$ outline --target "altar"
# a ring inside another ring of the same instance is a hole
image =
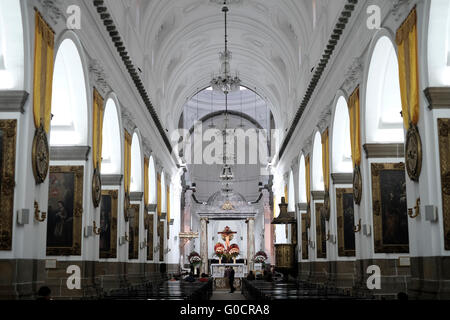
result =
[[[229,283],[227,278],[225,278],[225,271],[226,267],[230,266],[234,268],[235,274],[234,287],[239,289],[241,286],[241,280],[247,276],[248,270],[247,265],[243,264],[212,264],[210,267],[210,272],[211,276],[214,280],[214,285],[216,289],[229,289]]]

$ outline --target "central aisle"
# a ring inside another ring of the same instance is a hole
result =
[[[211,298],[211,300],[234,300],[232,301],[246,300],[239,290],[238,290],[231,294],[228,290],[215,290]]]

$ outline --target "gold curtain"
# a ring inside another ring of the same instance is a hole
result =
[[[145,157],[144,158],[144,205],[148,205],[149,203],[149,162],[149,158]]]
[[[360,105],[359,90],[359,86],[352,94],[349,99],[348,105],[350,120],[350,126],[351,146],[353,165],[355,167],[360,166],[361,162],[361,148],[360,125]]]
[[[167,208],[167,221],[170,222],[170,186],[167,186],[167,194],[166,198]]]
[[[275,219],[276,217],[276,208],[277,204],[276,197],[274,194],[273,199],[273,215]]]
[[[124,161],[124,181],[125,193],[129,193],[130,189],[131,171],[131,150],[132,138],[130,134],[125,130],[125,137],[124,154],[125,152]]]
[[[330,188],[330,169],[329,144],[329,130],[328,127],[322,135],[322,157],[323,157],[322,161],[323,169],[324,187],[326,192],[329,192]]]
[[[157,177],[157,210],[158,216],[161,216],[162,206],[161,201],[162,196],[161,194],[162,190],[161,183],[161,176],[158,172]]]
[[[33,110],[35,127],[38,128],[42,125],[48,134],[50,129],[51,115],[52,86],[54,66],[54,32],[46,22],[38,11],[36,9],[35,16],[35,32],[34,73]]]
[[[104,111],[103,104],[104,100],[96,89],[94,87],[93,114],[93,148],[92,146],[93,152],[93,164],[95,169],[101,170],[102,154],[102,143],[103,123],[104,117],[103,119]]]
[[[309,155],[305,158],[305,162],[306,180],[306,188],[307,202],[308,206],[310,206],[311,200],[311,194],[310,171],[310,157]]]
[[[289,201],[288,194],[288,185],[286,184],[284,189],[285,201],[287,202]]]
[[[414,8],[398,30],[396,37],[396,41],[398,48],[399,72],[402,106],[403,119],[405,128],[408,130],[411,124],[413,125],[417,125],[420,116],[419,101],[419,88],[418,65],[417,31],[417,18],[416,9]]]

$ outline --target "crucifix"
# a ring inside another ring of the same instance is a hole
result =
[[[221,238],[225,241],[227,250],[229,249],[230,245],[230,241],[233,240],[234,234],[238,233],[237,232],[233,232],[227,225],[224,230],[221,232],[217,232],[223,237]]]

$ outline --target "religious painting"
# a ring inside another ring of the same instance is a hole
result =
[[[15,178],[16,143],[17,131],[17,120],[0,120],[0,205],[0,251],[8,251],[12,250],[12,236],[13,226],[14,204]]]
[[[160,262],[164,261],[164,237],[164,221],[159,221],[158,224],[158,233],[160,241],[159,248],[159,260]]]
[[[100,258],[106,259],[117,258],[117,226],[118,204],[118,190],[102,190],[100,217]]]
[[[373,209],[374,229],[375,253],[409,253],[408,219],[407,208],[405,163],[388,163],[384,164],[376,163],[372,163],[372,191]]]
[[[325,204],[321,203],[316,203],[315,207],[316,225],[316,232],[317,258],[322,258],[326,259],[327,255],[326,248],[327,243],[326,234],[326,221],[325,216],[321,214],[321,211]]]
[[[129,259],[131,260],[135,259],[139,259],[139,221],[140,205],[138,204],[132,204],[131,207],[132,214],[130,215],[129,222]]]
[[[442,198],[443,217],[444,237],[444,246],[445,250],[450,250],[450,119],[438,119],[440,163],[441,182]]]
[[[147,248],[147,260],[149,261],[153,261],[154,259],[154,245],[153,241],[154,231],[154,215],[152,214],[147,214],[147,220],[146,224],[147,228],[147,243],[148,247]]]
[[[309,258],[309,254],[308,250],[309,246],[308,247],[309,242],[308,237],[307,218],[307,214],[302,214],[301,217],[302,237],[302,258],[303,260],[307,260]]]
[[[336,189],[336,199],[337,215],[338,237],[338,252],[339,256],[344,257],[351,257],[355,256],[355,244],[354,221],[354,209],[353,188],[348,188],[346,189]]]
[[[83,202],[83,184],[84,166],[54,166],[50,168],[49,185],[49,193],[47,223],[47,256],[76,256],[81,255],[81,242],[82,224]]]

